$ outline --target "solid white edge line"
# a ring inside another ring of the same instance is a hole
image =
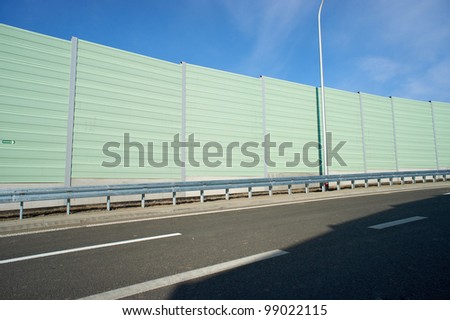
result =
[[[395,226],[421,220],[426,219],[429,217],[415,216],[413,217],[408,218],[392,221],[388,222],[371,226],[367,228],[375,229],[379,230]]]
[[[185,272],[145,282],[117,289],[97,294],[82,298],[79,300],[110,300],[119,299],[142,293],[164,287],[195,279],[244,266],[283,255],[288,254],[288,252],[281,250],[273,250],[270,251],[238,259],[206,267]]]
[[[146,241],[159,239],[177,236],[181,236],[181,233],[174,233],[170,234],[155,236],[143,238],[128,240],[116,242],[102,244],[77,248],[70,249],[51,252],[20,257],[3,260],[0,260],[0,264],[6,264],[16,262],[29,260],[46,257],[64,254],[82,251],[91,250],[108,247],[128,244]]]
[[[212,214],[224,212],[230,212],[247,210],[270,207],[289,205],[303,203],[315,202],[349,198],[387,194],[394,193],[415,191],[422,190],[419,188],[413,188],[415,189],[387,190],[373,193],[369,193],[350,195],[339,195],[331,197],[318,199],[298,200],[280,203],[275,203],[238,208],[234,208],[197,212],[191,213],[170,215],[168,216],[133,219],[129,220],[82,225],[41,230],[28,232],[14,233],[10,234],[0,235],[0,238],[3,238],[19,236],[37,234],[51,232],[62,231],[74,229],[96,227],[139,222],[169,219]],[[433,188],[429,188],[429,190],[443,188],[440,186]]]

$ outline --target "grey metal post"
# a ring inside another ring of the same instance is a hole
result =
[[[305,193],[309,193],[309,185],[307,182],[305,185]]]
[[[67,199],[66,206],[66,214],[69,215],[70,215],[70,203],[71,199]]]
[[[396,165],[396,170],[398,173],[399,169],[398,150],[397,146],[396,127],[395,118],[394,105],[393,98],[392,96],[390,97],[391,103],[392,118],[393,124],[393,131],[394,145],[394,149]]]
[[[181,62],[182,72],[182,90],[181,95],[182,93],[181,114],[181,142],[186,142],[186,109],[187,105],[186,96],[186,64],[185,62]],[[186,181],[186,148],[182,147],[181,149],[181,153],[180,157],[183,164],[184,164],[181,168],[181,181]]]
[[[145,194],[142,194],[141,197],[141,207],[144,208],[145,208]]]
[[[226,200],[229,200],[230,199],[230,195],[228,187],[226,190],[225,188],[225,196]]]
[[[200,190],[200,202],[203,203],[204,203],[204,190]]]
[[[433,128],[434,140],[435,153],[436,161],[436,165],[438,171],[440,167],[439,161],[438,152],[437,136],[436,129],[435,118],[434,107],[432,101],[428,101],[430,102],[432,119]]]
[[[273,196],[273,187],[271,184],[269,187],[269,196]]]
[[[288,186],[288,194],[291,195],[292,195],[292,186],[290,183]]]
[[[262,128],[263,134],[262,141],[265,141],[265,137],[267,133],[266,122],[267,117],[266,102],[266,93],[265,78],[262,76],[260,76],[262,89]],[[264,154],[263,158],[264,158],[263,166],[264,168],[264,177],[267,178],[268,176],[268,171],[266,155]]]
[[[321,14],[324,2],[324,0],[322,0],[319,8],[318,17],[318,25],[319,47],[320,74],[321,82],[321,102],[322,136],[322,146],[323,174],[328,176],[328,163],[327,146],[327,142],[326,115],[324,87],[324,82],[323,61],[322,46],[321,23]]]
[[[175,205],[176,205],[176,192],[174,192],[176,191],[172,192],[172,204]]]
[[[111,205],[110,196],[107,196],[107,211],[110,211],[111,209]]]
[[[367,173],[367,160],[366,151],[365,136],[364,117],[363,109],[362,96],[360,92],[358,92],[360,105],[360,113],[361,123],[362,139],[362,143],[363,159],[364,169],[364,173]]]
[[[78,38],[72,36],[71,43],[72,46],[71,51],[71,62],[70,73],[69,92],[67,133],[66,152],[65,175],[64,184],[66,187],[70,187],[72,183],[72,170],[73,148],[74,117],[75,113],[75,106],[76,84],[77,65],[78,45]]]
[[[23,220],[24,204],[23,202],[20,202],[20,206],[19,219],[22,220]]]
[[[248,198],[252,198],[252,187],[248,187]]]

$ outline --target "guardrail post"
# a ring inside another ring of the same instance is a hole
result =
[[[292,195],[292,186],[290,183],[288,186],[288,194],[291,195]]]
[[[110,196],[107,196],[107,211],[110,211],[111,209],[111,207]]]
[[[365,183],[365,188],[368,188],[368,181],[366,178]]]
[[[377,186],[380,187],[381,187],[381,179],[377,179]]]
[[[22,202],[20,202],[20,206],[19,219],[22,220],[23,220],[23,219],[24,203]]]
[[[269,187],[269,196],[273,196],[273,187],[271,184]]]
[[[436,175],[433,175],[433,182],[436,182]]]
[[[443,176],[443,181],[446,182],[447,180],[447,176],[445,173]]]
[[[389,178],[389,185],[392,186],[393,186],[393,178],[391,178],[393,177]]]
[[[305,193],[309,193],[309,184],[307,183],[305,183]]]
[[[69,199],[71,198],[67,199],[66,208],[67,206],[66,213],[68,215],[70,215],[70,203],[71,199]]]
[[[416,182],[416,178],[414,175],[412,178],[412,183],[415,184]]]
[[[403,177],[401,177],[401,185],[404,185],[405,183],[405,178]]]
[[[351,189],[355,189],[355,181],[353,180],[351,180]]]
[[[252,198],[252,187],[248,187],[248,198]]]
[[[229,188],[226,188],[225,191],[225,198],[226,200],[230,200],[230,197]]]
[[[200,202],[203,203],[204,203],[204,190],[200,190]]]
[[[337,190],[340,191],[341,189],[340,182],[342,181],[337,181]]]
[[[176,191],[172,192],[172,204],[175,205],[176,205],[176,192],[174,192]]]
[[[423,178],[423,183],[426,183],[426,176],[421,177]]]
[[[145,208],[145,194],[142,194],[141,197],[141,208]]]

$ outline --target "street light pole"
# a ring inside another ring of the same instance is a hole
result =
[[[321,82],[321,101],[322,135],[322,155],[323,175],[328,175],[328,165],[327,145],[326,114],[325,104],[324,85],[324,76],[323,67],[322,46],[321,23],[321,16],[322,8],[325,0],[322,0],[319,8],[318,17],[318,25],[319,47],[320,70]]]

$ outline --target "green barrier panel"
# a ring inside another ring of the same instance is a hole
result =
[[[318,132],[318,119],[316,93],[316,88],[308,86],[270,78],[264,77],[265,98],[266,110],[266,133],[270,135],[271,140],[277,143],[276,147],[271,148],[270,159],[276,167],[268,166],[267,169],[269,174],[273,173],[308,174],[319,174],[320,170],[320,161],[318,143],[319,139]],[[286,149],[281,145],[285,143]],[[300,155],[298,164],[297,158]],[[292,143],[292,147],[288,144]]]
[[[363,114],[364,139],[366,155],[366,164],[368,172],[375,171],[396,171],[396,165],[395,146],[392,109],[391,100],[386,97],[382,97],[369,94],[361,93],[361,99]]]
[[[330,174],[341,172],[364,172],[364,165],[361,120],[360,105],[359,94],[347,92],[329,88],[325,88],[326,115],[327,125],[327,131],[332,134],[332,142],[327,141],[330,150],[335,150],[338,155],[342,158],[343,163],[337,162],[337,157],[334,157],[330,151],[328,157],[332,159],[328,169]],[[345,143],[340,150],[336,149],[340,143]]]
[[[78,55],[73,153],[73,178],[102,178],[179,179],[181,169],[173,164],[173,153],[164,151],[163,146],[167,143],[168,151],[175,135],[180,133],[181,127],[181,65],[166,62],[79,40]]]
[[[260,79],[253,78],[221,71],[206,68],[188,64],[186,70],[186,138],[193,133],[196,141],[200,142],[200,147],[196,148],[192,154],[192,159],[198,162],[199,166],[193,161],[189,161],[189,151],[186,156],[187,161],[186,172],[187,177],[197,177],[208,176],[213,177],[262,176],[264,172],[262,154],[260,146],[263,138],[262,123],[262,110],[261,103],[262,99]],[[218,155],[214,157],[208,155],[205,162],[203,157],[206,153]],[[204,145],[210,142],[207,147],[204,153]],[[254,147],[255,143],[259,144],[258,148]]]
[[[450,169],[450,103],[432,102],[432,105],[434,113],[434,119],[436,131],[436,136],[437,150],[439,165],[440,169]]]
[[[0,140],[5,141],[14,141],[14,143],[0,143],[0,183],[37,182],[51,182],[60,183],[64,182],[65,159],[66,150],[67,120],[71,50],[70,42],[0,24]]]
[[[399,168],[400,171],[406,170],[425,169],[437,169],[432,117],[431,106],[428,102],[424,102],[394,97],[393,96],[392,101],[394,110],[397,148]]]

